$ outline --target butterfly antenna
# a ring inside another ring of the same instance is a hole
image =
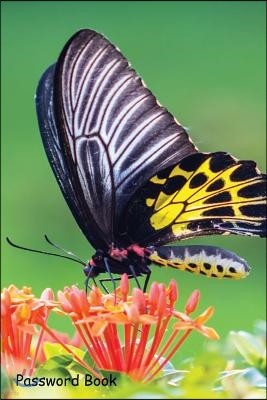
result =
[[[79,264],[86,265],[86,264],[82,262],[77,259],[71,257],[60,255],[61,254],[52,253],[40,250],[33,249],[21,246],[14,243],[7,237],[6,239],[9,244],[14,247],[19,249],[28,251],[42,254],[54,256],[58,257],[63,258],[74,261],[74,262],[78,262]]]
[[[51,241],[46,234],[44,236],[46,241],[51,245],[56,248],[62,251],[70,256],[74,257],[75,259],[84,265],[86,265],[87,264],[76,255],[70,251],[67,250],[63,248],[54,242]]]

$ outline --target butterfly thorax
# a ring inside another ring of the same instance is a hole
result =
[[[121,248],[111,245],[108,251],[106,252],[102,250],[98,249],[93,256],[89,261],[87,265],[84,269],[84,272],[87,277],[94,277],[104,272],[108,272],[108,267],[111,273],[120,274],[126,273],[129,275],[133,275],[133,271],[136,276],[140,276],[149,272],[148,266],[151,262],[149,258],[152,252],[152,249],[142,247],[137,244],[132,244],[125,248]]]

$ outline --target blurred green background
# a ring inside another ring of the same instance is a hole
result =
[[[18,243],[33,248],[54,251],[42,238],[45,232],[50,238],[86,260],[92,255],[92,249],[79,230],[61,194],[44,153],[37,124],[34,101],[36,85],[43,71],[55,61],[64,44],[73,33],[82,28],[92,28],[102,33],[118,46],[162,104],[168,108],[182,124],[189,128],[192,139],[202,151],[228,151],[238,158],[256,160],[260,169],[265,170],[265,67],[265,2],[161,2],[81,2],[3,1],[2,5],[2,287],[11,284],[31,286],[37,296],[45,287],[52,287],[55,291],[73,283],[83,286],[84,276],[80,266],[67,260],[21,251],[7,245],[4,237],[8,236]],[[188,245],[202,243],[221,246],[233,251],[248,261],[252,268],[250,276],[242,281],[215,280],[176,271],[153,268],[153,280],[168,282],[173,277],[179,283],[181,307],[193,289],[199,288],[202,294],[201,309],[210,304],[215,306],[216,312],[210,323],[223,338],[232,329],[251,329],[254,320],[265,317],[266,270],[265,243],[263,239],[247,237],[214,237],[188,241]],[[175,357],[176,368],[182,359],[198,353],[202,349],[203,339],[195,333]],[[72,329],[58,317],[51,322],[60,330]]]

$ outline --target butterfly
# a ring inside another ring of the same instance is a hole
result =
[[[253,161],[240,161],[225,152],[204,153],[199,151],[191,140],[186,130],[157,100],[118,49],[99,33],[88,29],[83,29],[74,34],[65,45],[56,63],[48,68],[41,77],[36,94],[36,107],[40,131],[45,151],[62,193],[76,221],[86,238],[95,249],[95,253],[83,269],[88,278],[107,272],[111,275],[125,273],[134,278],[145,275],[149,277],[151,263],[210,277],[242,278],[248,274],[250,268],[245,260],[229,251],[212,246],[181,246],[168,244],[184,239],[213,234],[231,234],[266,236],[266,175],[260,173]]]

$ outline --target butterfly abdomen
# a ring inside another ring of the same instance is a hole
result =
[[[249,273],[250,269],[246,261],[229,251],[211,246],[199,246],[164,246],[156,248],[153,254],[149,257],[152,262],[159,265],[187,271],[197,274],[207,275],[207,277],[226,278],[238,279],[246,277]]]

